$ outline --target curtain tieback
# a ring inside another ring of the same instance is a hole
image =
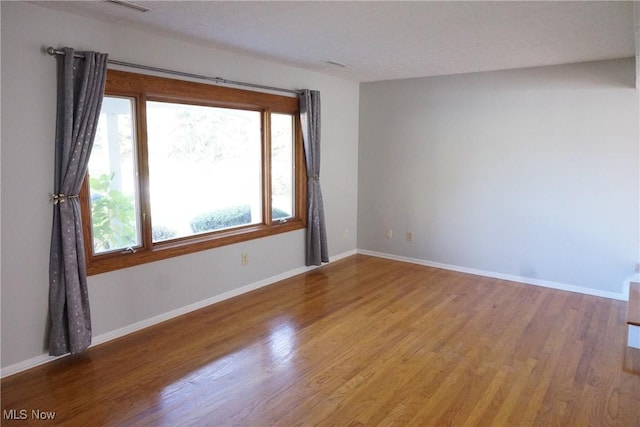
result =
[[[52,201],[54,205],[65,202],[69,199],[79,198],[79,195],[66,195],[62,193],[58,194],[52,194]]]
[[[317,175],[315,176],[309,176],[308,179],[310,181],[314,181],[319,182],[320,180],[319,176]]]

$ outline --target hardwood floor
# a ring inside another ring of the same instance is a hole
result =
[[[270,425],[371,426],[375,425],[458,426],[640,426],[640,351],[626,347],[626,303],[381,259],[357,255],[313,271],[203,309],[94,348],[79,356],[69,357],[2,380],[2,425],[143,426],[263,426]],[[54,421],[35,420],[33,410],[56,413]],[[9,410],[28,415],[26,420],[8,420]]]

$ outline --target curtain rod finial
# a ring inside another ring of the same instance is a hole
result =
[[[47,53],[52,56],[56,54],[56,50],[52,47],[51,46],[46,49],[46,51]]]

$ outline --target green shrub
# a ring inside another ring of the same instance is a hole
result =
[[[153,242],[163,241],[168,240],[173,238],[178,234],[175,230],[163,225],[154,225],[152,229],[152,236]]]
[[[123,248],[137,244],[137,236],[135,210],[135,205],[133,197],[125,194],[119,190],[111,189],[111,182],[114,175],[104,174],[97,177],[90,177],[92,229],[95,252],[106,251],[112,249]]]
[[[251,210],[249,205],[237,205],[216,210],[204,213],[195,217],[190,223],[190,227],[194,233],[200,233],[243,225],[251,223]],[[273,219],[287,218],[291,215],[277,208],[273,208],[272,213]]]
[[[288,218],[291,216],[290,214],[277,208],[272,208],[272,219],[275,220],[281,219]]]
[[[212,211],[196,216],[190,223],[191,228],[194,233],[199,233],[246,224],[251,223],[251,211],[249,205],[243,205],[239,206],[233,206]]]

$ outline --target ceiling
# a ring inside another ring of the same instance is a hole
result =
[[[112,23],[133,27],[214,47],[235,51],[361,82],[485,71],[631,57],[635,56],[638,34],[634,35],[634,2],[536,1],[532,2],[380,1],[283,1],[139,1],[133,2],[152,9],[143,13],[102,1],[34,1],[39,5]],[[343,67],[328,63],[339,62]]]

